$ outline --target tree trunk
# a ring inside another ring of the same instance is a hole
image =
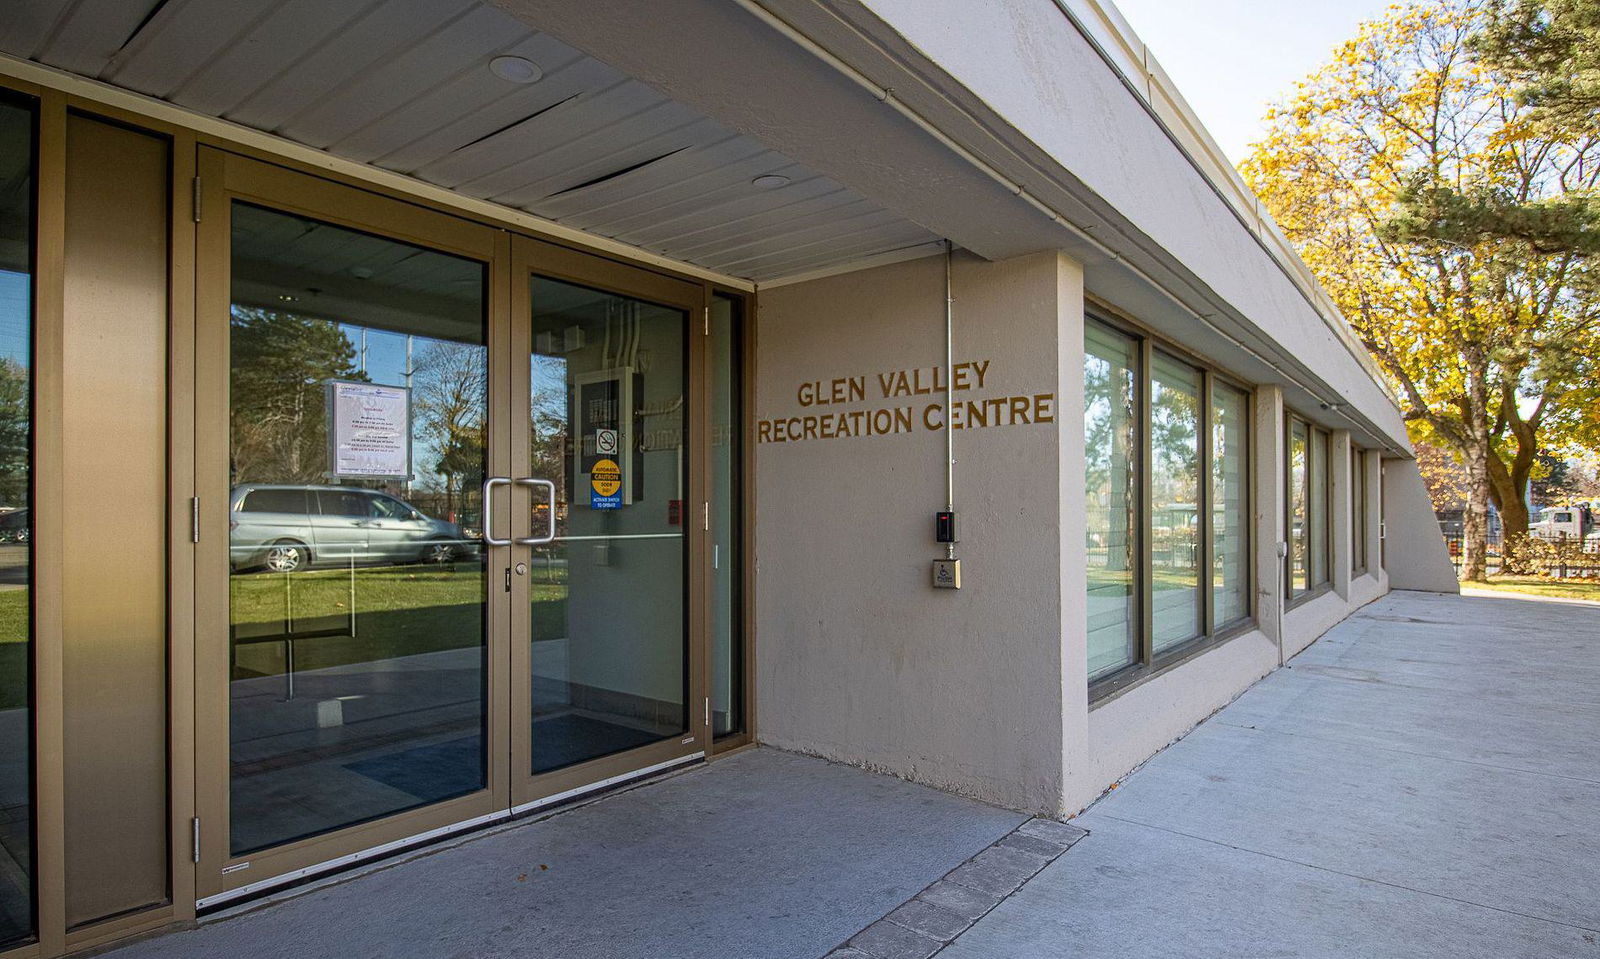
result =
[[[1475,351],[1469,351],[1464,357],[1469,363],[1466,400],[1462,405],[1463,460],[1467,475],[1467,501],[1464,519],[1464,534],[1462,580],[1482,583],[1487,577],[1488,537],[1488,516],[1492,485],[1490,459],[1495,456],[1488,414],[1487,370],[1481,356]]]
[[[1485,444],[1471,443],[1462,451],[1467,477],[1467,500],[1464,518],[1464,532],[1462,580],[1480,582],[1487,579],[1487,556],[1488,510],[1490,495],[1490,484],[1487,461],[1490,454]]]

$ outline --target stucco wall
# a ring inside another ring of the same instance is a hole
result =
[[[1086,751],[1081,755],[1068,756],[1068,786],[1061,811],[1074,815],[1139,764],[1189,730],[1278,666],[1277,646],[1261,631],[1252,629],[1116,697],[1095,705],[1082,720],[1087,729]]]
[[[1066,420],[1056,412],[1060,311],[1082,311],[1072,263],[1049,253],[993,264],[958,254],[954,269],[956,362],[988,362],[981,389],[971,371],[956,400],[1012,396],[1050,398],[1051,420],[956,431],[956,497],[964,589],[933,590],[930,563],[943,552],[933,541],[933,513],[944,506],[944,436],[922,420],[928,405],[943,403],[940,394],[884,397],[880,375],[921,369],[924,386],[944,358],[944,261],[938,256],[761,292],[757,334],[757,420],[757,503],[759,738],[768,743],[880,769],[1006,806],[1049,812],[1060,808],[1062,726],[1061,443],[1081,432],[1081,414]],[[913,429],[882,435],[792,438],[792,417],[911,406]],[[801,385],[816,382],[831,399],[834,379],[845,379],[841,404],[805,405]],[[850,377],[864,377],[864,398],[854,399]],[[786,441],[774,442],[773,420]]]
[[[1383,551],[1390,578],[1389,585],[1394,589],[1457,593],[1459,586],[1424,483],[1415,460],[1386,459],[1382,464],[1383,515],[1384,529]]]

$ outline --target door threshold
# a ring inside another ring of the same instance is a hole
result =
[[[320,879],[350,878],[338,875],[363,865],[373,865],[404,853],[426,848],[446,839],[484,830],[491,826],[524,817],[527,813],[554,807],[634,782],[640,781],[704,759],[704,752],[695,752],[505,809],[431,830],[282,874],[197,900],[196,907],[201,922],[226,918],[247,907],[259,907],[271,898],[288,898],[306,891],[305,887]]]

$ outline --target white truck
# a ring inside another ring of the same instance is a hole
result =
[[[1595,512],[1588,504],[1573,504],[1543,508],[1538,521],[1529,524],[1529,534],[1543,540],[1554,542],[1580,542],[1585,551],[1600,551],[1600,531],[1596,527]]]

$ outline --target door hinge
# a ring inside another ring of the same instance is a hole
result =
[[[198,497],[191,497],[191,508],[190,512],[191,524],[191,542],[197,544],[200,540],[200,505]]]
[[[706,698],[704,701],[704,719],[706,727],[709,729],[711,725],[711,708],[710,699]]]
[[[201,860],[201,821],[199,817],[194,817],[192,820],[192,862],[198,864]]]
[[[193,221],[200,224],[202,217],[202,182],[200,176],[195,176],[192,183],[193,191]]]
[[[710,309],[708,305],[703,308],[703,335],[709,336],[709,327]]]
[[[703,530],[709,531],[709,502],[703,502],[702,507],[702,522]]]

